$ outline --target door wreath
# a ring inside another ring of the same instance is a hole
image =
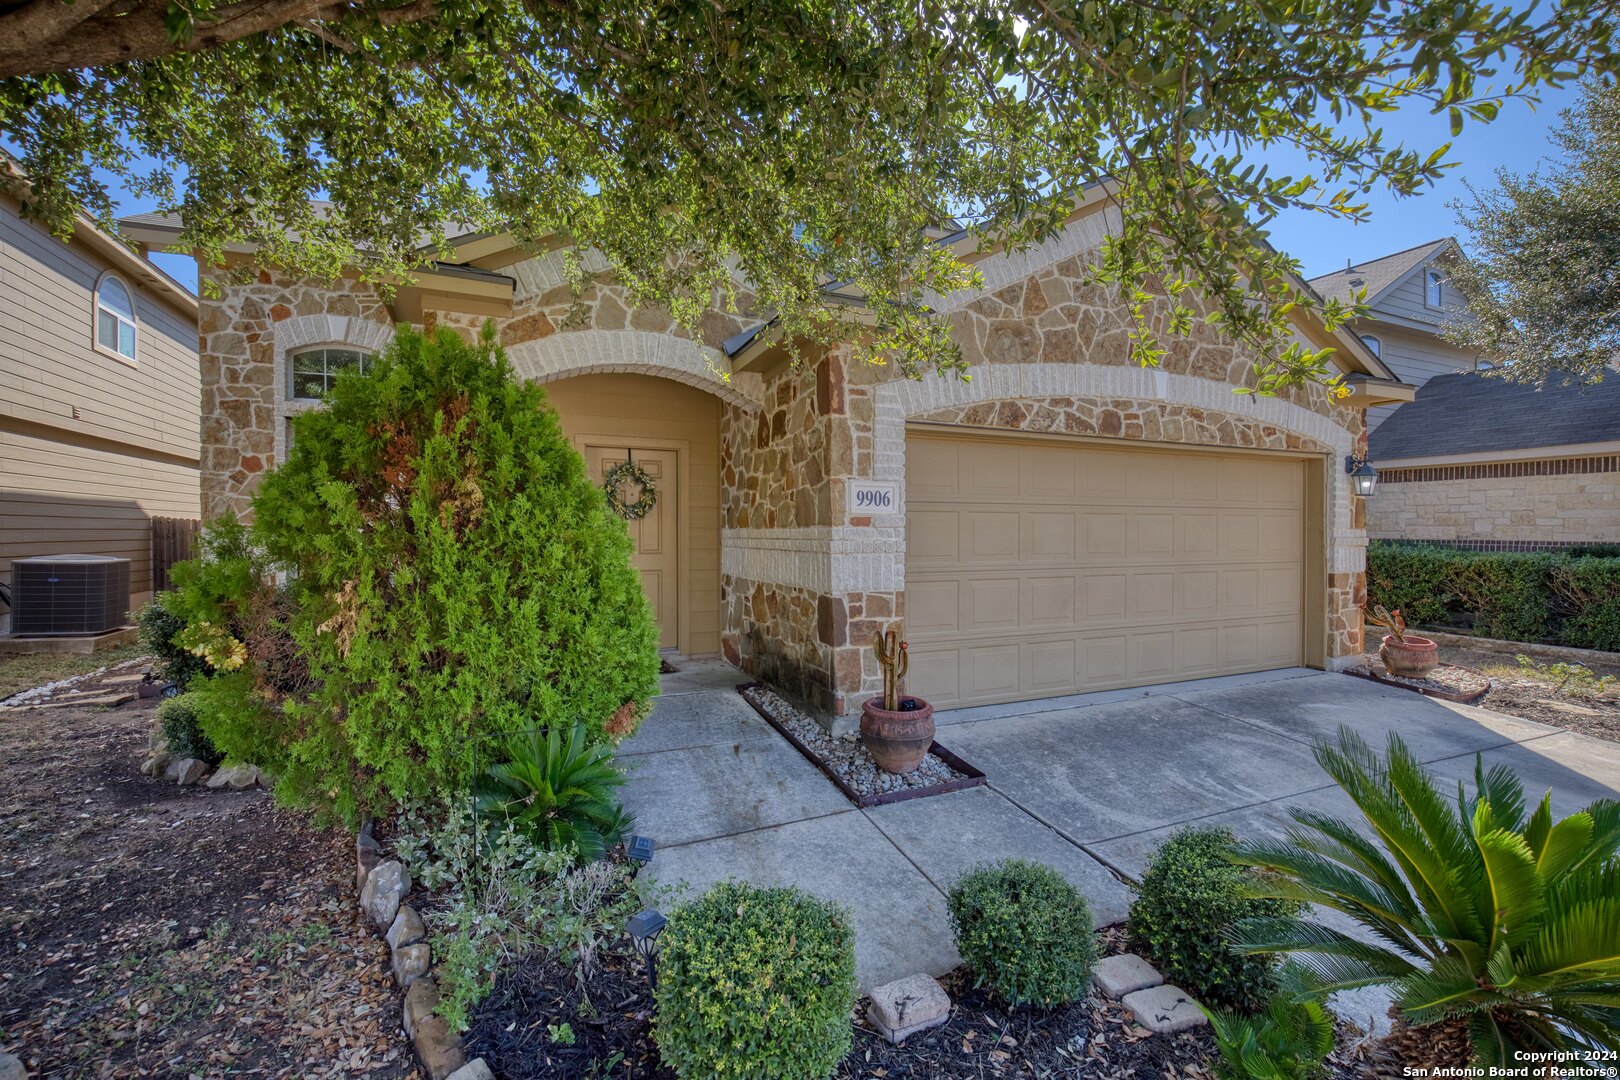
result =
[[[640,520],[656,506],[658,495],[653,479],[642,467],[633,461],[627,460],[612,467],[606,474],[603,484],[603,489],[610,507],[616,513],[627,520]],[[625,499],[623,488],[634,484],[638,496],[632,501]]]

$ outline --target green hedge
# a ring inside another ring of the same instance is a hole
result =
[[[1489,553],[1418,544],[1374,542],[1368,550],[1368,601],[1401,610],[1409,623],[1466,626],[1481,636],[1607,650],[1620,650],[1620,558],[1601,547],[1557,552]]]

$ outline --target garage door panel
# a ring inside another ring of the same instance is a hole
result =
[[[929,638],[960,631],[963,627],[960,596],[962,583],[955,579],[945,580],[909,580],[906,600],[908,613],[906,623],[909,637],[921,642]]]
[[[990,563],[1017,563],[1020,555],[1020,520],[1017,511],[990,511],[963,514],[962,521],[961,553],[967,562],[974,565]]]
[[[1001,437],[914,435],[908,441],[908,631],[912,653],[910,688],[941,706],[989,703],[1297,665],[1302,647],[1304,467],[1298,460],[1051,443]]]
[[[1026,541],[1024,548],[1024,562],[1041,561],[1074,564],[1076,553],[1077,514],[1069,512],[1029,512],[1024,519]]]
[[[931,565],[953,567],[960,563],[959,550],[960,514],[954,510],[932,510],[907,508],[907,565],[923,568]]]
[[[1012,576],[968,581],[965,586],[966,606],[966,617],[962,625],[963,630],[972,633],[1009,629],[1018,630],[1021,624],[1020,613],[1021,591],[1019,577]]]
[[[906,683],[908,691],[917,693],[932,702],[964,702],[970,699],[963,693],[961,681],[962,670],[960,650],[950,647],[938,648],[908,643],[908,672]]]
[[[1070,637],[1061,640],[1033,642],[1026,646],[1023,684],[1027,689],[1039,692],[1060,693],[1072,691],[1079,682],[1076,660],[1077,642]]]
[[[1111,560],[1124,556],[1128,549],[1128,515],[1121,513],[1098,512],[1083,513],[1085,546],[1079,554],[1082,558],[1093,562]]]
[[[1021,693],[1020,646],[1016,641],[963,649],[963,679],[971,691],[970,700],[1004,699]]]
[[[1171,615],[1174,609],[1175,577],[1174,573],[1135,573],[1130,576],[1128,616],[1132,622],[1161,620]]]
[[[1025,618],[1027,625],[1035,627],[1052,626],[1069,627],[1077,621],[1076,601],[1077,591],[1075,574],[1027,576],[1024,580]]]

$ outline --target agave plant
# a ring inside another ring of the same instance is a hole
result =
[[[1271,998],[1264,1012],[1257,1015],[1205,1007],[1221,1056],[1215,1068],[1222,1080],[1309,1080],[1324,1073],[1323,1061],[1334,1047],[1334,1022],[1320,1002],[1309,998],[1299,999],[1284,990]],[[1286,988],[1290,981],[1286,968],[1281,978]]]
[[[1318,744],[1315,758],[1357,805],[1376,842],[1342,819],[1296,809],[1286,841],[1251,843],[1236,851],[1236,860],[1267,873],[1253,887],[1256,894],[1291,899],[1347,915],[1368,933],[1352,937],[1305,916],[1245,921],[1234,929],[1234,944],[1246,951],[1289,954],[1304,965],[1318,994],[1379,983],[1390,986],[1404,1019],[1417,1026],[1452,1018],[1467,1020],[1476,1064],[1515,1065],[1514,1052],[1565,1049],[1575,1044],[1620,1049],[1620,803],[1604,799],[1555,823],[1548,794],[1528,816],[1522,785],[1510,769],[1476,762],[1473,796],[1460,783],[1454,803],[1443,794],[1398,736],[1392,735],[1382,759],[1352,732],[1341,730],[1337,746]]]
[[[526,835],[536,845],[547,850],[573,849],[581,862],[595,862],[623,839],[634,820],[620,805],[614,792],[625,783],[625,777],[613,764],[610,748],[588,745],[585,725],[574,725],[565,739],[557,728],[512,738],[506,745],[506,761],[490,766],[478,786],[475,802],[478,812]]]

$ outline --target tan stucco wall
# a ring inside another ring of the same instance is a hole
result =
[[[1461,478],[1432,481],[1381,483],[1367,506],[1368,533],[1371,538],[1460,542],[1620,542],[1620,472],[1582,474]]]
[[[711,394],[667,379],[648,375],[608,374],[579,376],[549,383],[544,387],[567,435],[579,446],[585,438],[598,443],[620,437],[629,447],[667,447],[678,452],[683,467],[676,488],[678,533],[683,570],[679,584],[679,648],[690,656],[720,652],[720,401]]]

